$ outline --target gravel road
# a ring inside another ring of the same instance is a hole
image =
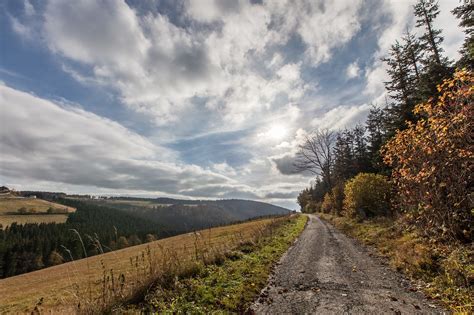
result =
[[[333,227],[314,215],[309,215],[307,226],[296,242],[282,258],[275,269],[266,288],[262,291],[260,296],[250,309],[257,314],[393,314],[444,314],[444,310],[427,299],[419,292],[413,292],[409,281],[399,274],[389,269],[382,260],[373,256],[368,249],[342,234]]]

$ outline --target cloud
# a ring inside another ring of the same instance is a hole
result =
[[[114,122],[77,108],[58,105],[50,101],[1,85],[0,90],[0,105],[2,117],[0,144],[1,148],[0,158],[2,162],[1,175],[15,180],[26,179],[96,187],[168,193],[185,192],[189,195],[207,197],[196,192],[207,191],[212,196],[234,190],[238,185],[227,177],[195,165],[185,165],[177,162],[174,152],[151,143],[146,139]]]
[[[84,104],[87,109],[105,115],[108,119],[80,109],[75,105],[66,106],[3,86],[0,91],[10,105],[2,113],[2,174],[3,178],[39,183],[43,187],[81,187],[138,194],[157,193],[178,196],[210,197],[243,196],[277,202],[294,203],[294,193],[306,185],[310,177],[294,171],[292,159],[304,134],[315,128],[344,129],[364,120],[370,108],[369,102],[383,102],[385,94],[383,83],[386,79],[385,66],[380,59],[413,21],[411,13],[414,0],[355,1],[305,0],[297,1],[193,0],[140,2],[118,0],[46,1],[41,4],[25,0],[17,13],[6,12],[12,31],[27,44],[12,49],[25,49],[19,56],[47,56],[64,71],[56,80],[71,76],[79,87],[76,92],[66,91],[56,98],[71,96],[75,102],[88,102],[90,98],[79,94],[90,89],[106,94],[112,105]],[[456,5],[455,1],[442,0],[442,12],[436,22],[445,36],[444,48],[449,56],[455,56],[463,36],[449,10]],[[33,90],[40,95],[52,95],[42,87],[52,82],[35,85],[35,75],[27,85],[19,76],[14,79],[3,70],[6,84]],[[5,64],[3,68],[30,77],[29,73]],[[122,126],[138,129],[145,137]],[[41,44],[28,46],[28,41]]]
[[[281,157],[271,159],[274,163],[275,162],[277,168],[280,172],[281,174],[288,175],[298,174],[299,170],[294,166],[295,162],[295,155],[289,154],[288,154]]]
[[[365,120],[371,107],[369,104],[364,104],[359,106],[340,106],[332,109],[323,114],[323,115],[312,120],[311,124],[314,128],[323,129],[339,130],[347,128],[351,128],[359,123],[363,123]]]
[[[304,186],[299,176],[293,179],[294,185],[280,179],[281,174],[272,172],[273,167],[269,160],[254,160],[249,164],[233,167],[226,163],[215,163],[207,168],[181,162],[175,151],[155,144],[115,122],[88,112],[75,106],[60,104],[0,84],[0,108],[2,112],[0,132],[0,159],[1,163],[0,176],[2,182],[11,184],[18,189],[38,189],[38,184],[45,189],[75,192],[79,191],[109,194],[114,193],[149,196],[166,195],[182,198],[240,198],[265,200],[287,205],[292,203],[293,198],[283,198],[284,194],[298,190]],[[279,196],[270,194],[278,191]]]
[[[359,77],[361,70],[357,62],[358,61],[352,62],[354,63],[349,64],[346,70],[346,75],[348,79],[352,79],[358,77]]]
[[[331,58],[333,50],[341,46],[350,40],[360,29],[360,24],[358,12],[363,2],[361,1],[325,1],[317,2],[313,1],[302,6],[299,10],[301,12],[308,12],[308,14],[303,14],[298,27],[298,31],[304,42],[308,45],[307,54],[313,64],[317,64],[326,61]]]
[[[299,193],[299,191],[294,191],[292,192],[275,192],[269,193],[265,195],[266,198],[279,199],[295,199]]]
[[[253,3],[246,1],[209,0],[201,2],[189,1],[183,2],[184,11],[178,16],[170,17],[157,11],[142,12],[123,1],[78,1],[73,3],[57,0],[49,0],[43,12],[36,12],[36,19],[29,18],[22,22],[17,21],[19,35],[26,34],[28,25],[41,29],[41,37],[49,49],[66,60],[64,70],[81,83],[86,84],[96,83],[115,90],[124,104],[130,109],[149,115],[157,126],[169,126],[176,123],[184,115],[197,107],[196,98],[201,99],[223,125],[231,125],[235,128],[254,122],[280,103],[285,101],[298,102],[308,90],[301,77],[302,63],[286,63],[280,46],[296,35],[304,42],[305,62],[314,67],[330,59],[333,51],[351,39],[361,29],[357,18],[362,2],[358,1],[348,4],[343,1],[303,1],[295,3],[290,1]],[[256,66],[255,62],[267,64],[266,68]],[[267,62],[268,54],[272,56],[271,62]]]

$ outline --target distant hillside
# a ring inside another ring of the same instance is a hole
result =
[[[183,200],[168,198],[144,199],[146,198],[113,198],[111,199],[89,201],[89,202],[106,204],[106,206],[128,211],[132,214],[137,216],[160,224],[170,230],[175,231],[186,231],[205,228],[259,217],[286,214],[290,211],[284,208],[266,203],[248,200],[241,200],[237,199],[227,200]]]
[[[29,197],[19,197],[24,196],[15,191],[10,190],[6,187],[2,186],[0,189],[0,227],[6,228],[8,226],[14,223],[20,224],[33,223],[62,223],[66,222],[68,215],[76,210],[75,208],[69,207],[53,202],[40,199],[34,194],[29,194],[23,195]]]

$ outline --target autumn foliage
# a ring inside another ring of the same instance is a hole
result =
[[[393,167],[392,177],[397,186],[398,194],[398,202],[402,211],[406,212],[410,222],[422,228],[428,235],[443,238],[454,238],[464,240],[470,240],[473,232],[473,206],[472,202],[474,146],[473,141],[474,130],[473,126],[474,109],[473,111],[474,78],[472,72],[465,70],[459,70],[454,75],[452,79],[446,80],[438,87],[439,97],[430,99],[426,102],[416,106],[414,112],[420,119],[415,123],[408,123],[408,128],[399,132],[383,147],[384,162]]]
[[[351,217],[356,217],[362,219],[383,215],[388,215],[390,212],[390,194],[391,188],[388,179],[384,176],[379,174],[363,173],[359,173],[357,176],[346,182],[344,190],[344,215]]]

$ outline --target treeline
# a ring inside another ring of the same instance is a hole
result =
[[[364,125],[336,133],[326,130],[319,130],[307,138],[300,148],[296,165],[301,171],[310,171],[317,175],[315,182],[297,196],[302,212],[322,211],[362,219],[379,215],[403,217],[403,223],[417,228],[428,236],[443,240],[472,241],[473,225],[472,201],[474,152],[473,147],[473,60],[474,56],[473,17],[474,4],[462,4],[452,12],[460,21],[466,35],[464,44],[460,52],[461,58],[455,62],[445,56],[441,47],[443,41],[442,32],[434,26],[439,12],[438,3],[420,0],[414,7],[418,37],[409,31],[392,45],[387,57],[383,59],[388,66],[389,80],[384,84],[390,97],[385,106],[372,108]]]
[[[121,210],[95,205],[69,199],[59,199],[58,202],[78,209],[74,213],[70,214],[66,223],[62,224],[49,223],[16,225],[15,223],[3,229],[0,228],[0,278],[8,277],[59,264],[67,261],[79,259],[105,252],[140,244],[173,234],[173,232],[165,231],[159,224],[138,218]]]

